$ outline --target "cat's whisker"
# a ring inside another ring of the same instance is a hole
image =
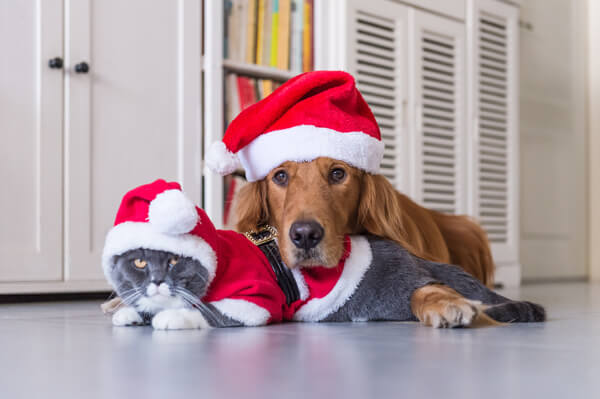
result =
[[[133,289],[129,289],[122,292],[120,292],[119,296],[122,298],[127,296],[139,290],[139,288],[131,288]]]
[[[117,309],[125,304],[125,305],[132,306],[138,298],[142,296],[142,289],[140,288],[136,288],[138,289],[134,289],[134,292],[128,295],[123,296],[122,294],[121,298],[122,302],[121,303],[117,308]]]
[[[200,301],[200,299],[191,293],[186,289],[181,287],[177,287],[174,291],[180,295],[183,299],[194,307],[195,307],[203,313],[205,317],[207,317],[211,320],[209,321],[213,326],[221,327],[221,323],[214,313],[214,311],[207,305]]]

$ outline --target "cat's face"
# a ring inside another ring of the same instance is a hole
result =
[[[192,302],[197,301],[204,296],[207,287],[208,271],[200,262],[191,258],[181,257],[169,252],[139,248],[126,252],[113,258],[114,267],[111,272],[111,277],[117,293],[127,305],[136,307],[138,311],[152,313],[165,309],[190,306]]]

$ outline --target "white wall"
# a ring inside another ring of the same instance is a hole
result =
[[[587,276],[587,256],[586,131],[585,108],[586,68],[586,3],[581,1],[561,0],[523,0],[521,6],[521,20],[531,23],[533,30],[521,29],[520,75],[521,186],[521,255],[524,279],[578,278]]]
[[[588,72],[588,79],[589,95],[588,99],[589,125],[589,139],[588,143],[589,153],[589,197],[590,201],[589,236],[589,250],[590,278],[596,281],[600,280],[600,2],[596,0],[588,0]]]

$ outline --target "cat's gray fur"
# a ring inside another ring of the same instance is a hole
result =
[[[166,283],[174,296],[181,299],[185,307],[194,308],[200,311],[210,326],[219,327],[242,326],[240,323],[222,314],[213,305],[201,303],[199,299],[205,295],[207,288],[208,271],[196,260],[184,257],[180,257],[175,265],[171,266],[168,262],[176,255],[164,251],[139,248],[114,257],[114,266],[111,272],[111,278],[115,285],[115,291],[127,305],[137,310],[145,323],[149,323],[158,310],[150,312],[139,304],[139,300],[145,296],[147,288],[152,282],[158,285],[162,282]],[[137,269],[134,264],[135,259],[142,259],[148,263],[144,269]]]
[[[539,305],[523,301],[513,301],[492,291],[472,276],[456,266],[427,261],[416,257],[394,242],[368,235],[373,257],[372,263],[352,297],[339,309],[322,321],[357,321],[378,320],[417,321],[410,308],[410,298],[414,290],[429,284],[440,283],[449,286],[468,299],[481,301],[485,305],[491,305],[484,312],[496,321],[505,322],[536,322],[545,320],[545,309]]]

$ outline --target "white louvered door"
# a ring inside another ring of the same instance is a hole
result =
[[[405,118],[405,108],[407,97],[407,69],[406,65],[407,22],[408,8],[401,5],[381,1],[365,3],[359,0],[349,0],[347,4],[347,69],[355,78],[359,89],[372,110],[380,127],[385,147],[384,157],[381,167],[381,173],[387,177],[398,190],[406,191],[408,187],[409,166],[407,155],[407,140]]]
[[[465,75],[464,71],[465,45],[465,26],[458,22],[410,8],[410,37],[409,44],[410,64],[410,127],[410,153],[412,166],[410,192],[413,198],[426,207],[447,213],[466,213],[466,153],[464,137],[465,93]]]
[[[517,84],[516,56],[518,11],[515,7],[491,0],[470,0],[468,10],[469,40],[469,72],[473,77],[470,89],[469,109],[470,127],[470,161],[472,166],[470,180],[472,184],[469,212],[477,218],[487,232],[491,243],[495,262],[498,266],[509,263],[518,264],[518,187]]]

